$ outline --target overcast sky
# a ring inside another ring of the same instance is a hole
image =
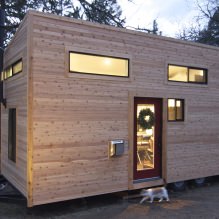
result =
[[[137,27],[143,28],[152,29],[153,25],[153,20],[156,19],[158,24],[159,31],[162,31],[162,35],[173,37],[177,36],[176,35],[183,26],[189,26],[193,21],[194,16],[197,15],[198,11],[195,2],[197,0],[133,0],[133,4],[127,0],[117,0],[119,5],[121,6],[123,12],[123,16],[126,17],[126,26]]]

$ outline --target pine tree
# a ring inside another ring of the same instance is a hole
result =
[[[125,20],[120,18],[122,13],[122,12],[119,5],[117,4],[117,0],[95,0],[91,3],[90,3],[85,0],[80,0],[80,2],[83,8],[84,12],[86,18],[84,19],[91,21],[100,23],[105,24],[121,27],[123,27]]]
[[[121,18],[122,11],[120,7],[117,3],[117,0],[93,0],[91,3],[85,0],[78,0],[78,4],[74,4],[72,0],[6,0],[0,0],[5,2],[6,22],[6,26],[5,27],[7,34],[5,41],[5,46],[11,38],[15,32],[21,21],[24,17],[28,9],[36,9],[36,10],[55,14],[74,18],[87,20],[104,24],[112,25],[116,26],[123,27],[125,20]]]
[[[39,2],[42,8],[42,11],[45,12],[53,13],[53,14],[65,16],[71,16],[72,10],[74,10],[72,1],[70,0],[55,0],[57,1],[51,0],[40,0]]]
[[[195,25],[187,29],[185,29],[180,33],[178,37],[181,39],[186,40],[193,41],[216,46],[219,46],[219,0],[206,0],[201,4],[200,5],[198,1],[198,7],[200,11],[201,15],[199,15],[196,19],[196,23],[200,24],[199,23],[201,20],[203,23],[203,18],[208,21],[204,28],[199,25]]]
[[[199,34],[199,36],[197,42],[198,42],[211,45],[219,46],[219,6],[217,9],[210,20],[209,20],[207,28],[203,29]]]
[[[6,31],[5,44],[9,43],[8,42],[14,34],[17,28],[24,17],[28,9],[36,9],[40,6],[39,5],[37,0],[8,0],[6,1],[5,2],[5,21],[6,25],[5,27]]]

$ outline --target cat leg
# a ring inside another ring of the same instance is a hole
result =
[[[140,202],[141,205],[146,199],[147,201],[148,197],[148,196],[144,197],[143,197]]]
[[[168,201],[170,201],[168,194],[166,197],[166,201],[170,202]]]
[[[169,198],[168,194],[166,193],[164,197],[166,200],[166,201],[170,201]]]
[[[164,194],[166,201],[170,201],[169,198],[167,190],[166,189]]]
[[[153,203],[154,198],[153,195],[150,199],[150,203]]]
[[[163,197],[162,196],[159,200],[159,202],[162,202],[163,201]]]

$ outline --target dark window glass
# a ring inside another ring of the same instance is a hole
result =
[[[12,108],[13,109],[9,109],[8,122],[8,158],[13,161],[16,162],[16,109]]]

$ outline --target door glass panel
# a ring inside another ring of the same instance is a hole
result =
[[[150,169],[154,169],[154,146],[155,132],[154,134],[155,126],[154,128],[155,120],[154,115],[155,111],[155,107],[154,104],[138,104],[137,107],[137,129],[136,127],[137,133],[137,171],[141,171]]]

